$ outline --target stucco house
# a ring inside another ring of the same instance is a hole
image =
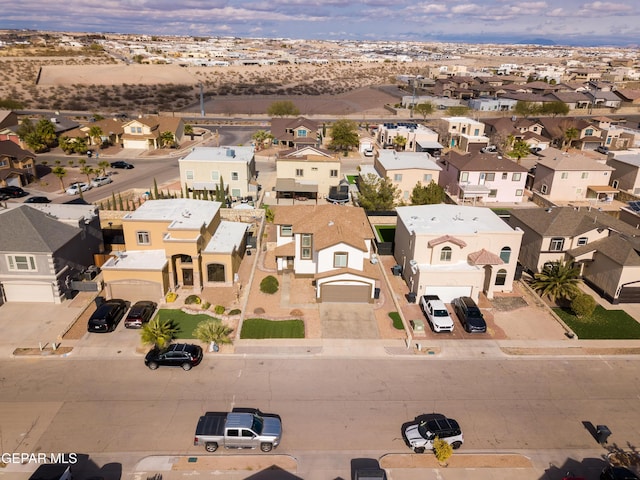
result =
[[[309,146],[313,146],[318,147],[322,145],[322,133],[317,122],[304,117],[298,117],[294,118],[288,117],[271,118],[271,133],[274,138],[273,144],[278,145],[284,148],[295,148]]]
[[[104,250],[98,210],[94,205],[30,204],[9,204],[13,207],[0,209],[0,221],[3,225],[0,229],[0,297],[7,302],[33,302],[60,303],[71,293],[70,284],[74,276],[78,275],[94,264],[94,255]]]
[[[533,273],[541,272],[547,262],[562,261],[573,261],[580,269],[582,279],[604,297],[613,303],[640,303],[640,239],[638,230],[622,221],[595,209],[563,207],[548,209],[512,209],[509,221],[510,225],[524,232],[521,250],[518,259],[525,269]]]
[[[452,148],[457,148],[465,152],[478,151],[489,143],[490,139],[485,134],[485,124],[479,121],[466,117],[445,117],[440,120],[444,123],[446,129],[448,146]]]
[[[125,123],[116,118],[107,118],[82,125],[63,134],[71,139],[81,138],[85,140],[88,145],[99,147],[102,144],[118,145],[122,144],[122,137],[124,133],[124,129]],[[99,128],[102,133],[99,139],[90,136],[90,132],[93,127]]]
[[[375,297],[375,287],[380,284],[379,270],[372,246],[374,236],[364,211],[360,208],[331,205],[319,205],[313,206],[298,205],[294,206],[278,206],[275,210],[274,224],[277,229],[275,254],[278,274],[291,273],[297,277],[307,277],[315,283],[316,302],[329,302],[372,303]]]
[[[437,295],[447,303],[460,296],[470,296],[477,301],[481,292],[491,299],[495,292],[508,292],[512,291],[523,232],[508,225],[489,208],[440,204],[432,205],[398,207],[394,257],[411,292],[417,295]]]
[[[393,150],[380,150],[374,161],[374,167],[381,178],[388,177],[395,186],[401,190],[401,199],[408,201],[415,186],[419,182],[424,186],[428,185],[432,180],[437,184],[439,180],[439,174],[442,169],[428,153],[419,152],[397,152]]]
[[[242,146],[236,147],[224,146],[222,147],[195,147],[185,156],[178,160],[180,172],[180,181],[182,186],[186,185],[188,189],[197,192],[207,191],[209,196],[219,189],[222,181],[227,196],[237,199],[244,197],[256,195],[257,189],[254,146]]]
[[[135,211],[127,214],[121,219],[126,251],[118,252],[101,266],[108,296],[133,300],[147,299],[156,301],[161,298],[170,290],[180,289],[199,293],[204,286],[232,285],[245,251],[245,237],[249,224],[221,220],[220,214],[221,202],[181,198],[183,199],[150,200],[144,203]]]
[[[0,140],[0,186],[13,186],[22,187],[30,183],[37,178],[35,163],[36,155],[28,150],[23,149],[11,140]]]
[[[438,162],[442,167],[439,184],[454,198],[461,202],[471,202],[494,203],[501,202],[518,203],[522,202],[528,170],[515,162],[495,154],[485,153],[473,153],[461,154],[454,151],[448,151]]]
[[[634,149],[627,151],[622,151],[610,152],[606,161],[607,165],[613,168],[610,185],[614,188],[631,193],[635,195],[640,195],[640,149]]]
[[[409,152],[426,152],[436,157],[440,155],[443,147],[439,142],[439,137],[438,133],[423,125],[413,122],[399,122],[395,123],[390,122],[377,125],[376,132],[376,140],[382,149],[396,149],[396,137],[404,137],[405,143],[401,150]]]
[[[123,148],[128,149],[134,149],[153,150],[163,147],[161,137],[164,132],[172,132],[174,142],[178,143],[182,140],[184,133],[184,123],[181,117],[160,117],[148,117],[135,119],[125,123],[122,125],[123,131],[121,138]]]
[[[341,162],[334,152],[316,147],[309,146],[278,152],[276,159],[276,170],[277,174],[276,185],[276,198],[316,199],[325,197],[329,194],[331,187],[336,187],[341,179]]]

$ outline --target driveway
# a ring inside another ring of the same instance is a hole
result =
[[[376,339],[380,338],[372,304],[360,303],[321,303],[319,308],[322,332],[322,338],[361,339]]]

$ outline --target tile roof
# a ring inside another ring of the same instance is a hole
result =
[[[501,265],[505,262],[497,255],[483,248],[479,251],[470,253],[467,257],[472,265]]]
[[[592,242],[588,244],[571,250],[566,252],[574,258],[588,252],[594,251],[609,258],[618,265],[625,266],[640,266],[640,239],[636,238],[630,238],[617,234],[613,234],[608,237]]]
[[[569,153],[553,148],[548,148],[539,152],[540,158],[536,165],[541,165],[555,171],[614,171],[613,167],[599,162],[579,153]]]
[[[10,140],[2,140],[0,143],[0,157],[6,156],[20,161],[26,158],[30,158],[35,159],[37,155],[27,150],[23,149],[18,145],[14,142]]]

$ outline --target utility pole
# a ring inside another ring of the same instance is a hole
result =
[[[203,90],[203,86],[202,82],[199,83],[200,89],[200,100],[201,116],[204,117],[205,117],[204,101]]]

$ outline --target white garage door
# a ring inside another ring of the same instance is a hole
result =
[[[3,287],[7,302],[47,302],[54,303],[54,298],[53,287],[51,283],[8,283],[4,282]]]
[[[124,148],[129,149],[148,149],[148,144],[147,140],[130,140],[126,139],[128,140],[124,140],[123,145],[124,143]]]
[[[444,303],[451,303],[453,299],[458,297],[465,296],[471,296],[472,290],[472,286],[427,286],[424,293],[426,295],[438,295]]]

